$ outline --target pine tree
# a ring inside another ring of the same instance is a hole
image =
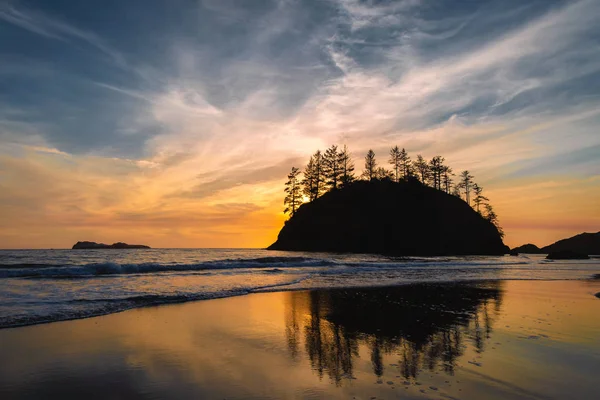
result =
[[[290,216],[293,216],[302,203],[302,190],[301,183],[298,178],[300,173],[299,169],[294,166],[288,176],[288,180],[285,185],[285,190],[286,196],[284,200],[284,204],[286,207],[283,213],[289,213]]]
[[[312,155],[304,171],[304,179],[302,182],[304,194],[308,197],[311,202],[324,193],[323,157],[320,151],[318,151],[313,155]]]
[[[375,171],[375,179],[382,180],[388,180],[394,181],[395,175],[394,177],[394,172],[383,167],[377,167]]]
[[[440,191],[442,188],[442,176],[444,168],[443,161],[444,163],[444,158],[440,156],[435,156],[429,163],[430,178],[432,183],[432,186]]]
[[[323,162],[325,182],[329,190],[334,190],[339,188],[341,184],[342,169],[339,155],[337,145],[333,145],[325,151],[323,158]]]
[[[401,152],[398,146],[394,147],[390,149],[390,154],[389,163],[392,165],[393,169],[393,174],[394,172],[393,178],[395,182],[399,182],[400,175],[401,169]]]
[[[461,173],[461,178],[459,186],[464,190],[465,196],[465,200],[470,206],[470,194],[472,189],[473,177],[469,172],[470,171],[466,170]]]
[[[500,225],[498,219],[498,217],[493,208],[489,203],[484,203],[485,213],[484,218],[486,219],[494,225],[497,229],[499,233],[502,238],[504,237],[504,233],[503,230]]]
[[[370,149],[365,157],[365,167],[363,173],[363,179],[371,181],[375,179],[376,177],[377,164],[375,158],[375,153]]]
[[[451,194],[456,197],[461,198],[461,194],[460,190],[459,185],[454,185],[453,189]]]
[[[483,190],[483,188],[476,183],[474,183],[473,186],[473,192],[475,196],[474,199],[473,199],[476,211],[481,214],[480,207],[484,202],[489,201],[489,199],[482,194]]]
[[[442,179],[442,183],[444,187],[445,192],[449,194],[451,193],[451,188],[453,185],[453,181],[452,176],[454,176],[452,168],[448,166],[444,166],[443,168]]]
[[[304,177],[302,181],[303,188],[303,192],[304,196],[308,198],[311,203],[314,199],[313,195],[314,191],[314,186],[315,182],[314,175],[314,156],[311,156],[308,163],[305,168],[303,173]]]
[[[429,178],[429,166],[428,164],[420,154],[419,154],[414,164],[414,167],[418,176],[418,177],[423,184],[427,184],[427,182]]]
[[[313,199],[320,197],[325,191],[324,163],[322,154],[319,149],[314,155],[314,162],[313,177],[314,181],[313,190]]]
[[[346,145],[344,145],[343,149],[338,153],[339,161],[341,168],[341,174],[340,179],[341,187],[346,187],[356,179],[355,177],[354,170],[355,168],[349,152]]]
[[[399,159],[400,157],[400,165],[402,173],[403,179],[406,180],[412,175],[412,165],[411,160],[406,151],[404,147],[401,149]]]

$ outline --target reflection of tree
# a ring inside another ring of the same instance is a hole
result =
[[[345,331],[342,325],[329,321],[324,317],[328,314],[327,307],[327,300],[322,301],[322,297],[327,293],[315,291],[309,293],[303,292],[291,293],[286,314],[286,333],[288,341],[288,347],[293,357],[297,356],[301,332],[304,332],[305,350],[308,355],[313,369],[322,377],[325,371],[333,381],[340,383],[343,377],[352,377],[352,358],[358,356],[358,342],[354,336]]]
[[[369,351],[374,374],[379,377],[384,373],[383,356],[393,354],[399,357],[398,366],[401,374],[406,378],[416,378],[421,370],[440,370],[453,375],[457,360],[464,353],[465,339],[469,339],[478,353],[484,351],[485,342],[490,336],[494,319],[499,311],[502,293],[500,282],[481,284],[433,284],[386,288],[293,292],[289,294],[288,307],[286,315],[286,332],[290,353],[295,359],[302,339],[312,368],[322,377],[326,373],[332,381],[339,385],[343,378],[351,378],[353,374],[353,360],[359,355],[359,345],[366,346]]]
[[[299,299],[293,295],[288,298],[288,303],[286,309],[286,335],[288,346],[292,359],[296,361],[298,354],[298,348],[300,341],[300,334],[299,317],[296,311],[296,304]]]

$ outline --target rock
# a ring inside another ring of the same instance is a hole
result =
[[[526,254],[540,254],[542,253],[541,249],[536,246],[537,245],[531,244],[530,243],[517,247],[513,248],[510,252],[511,255]]]
[[[276,241],[268,248],[272,250],[317,251],[361,253],[375,253],[399,256],[476,255],[502,255],[507,252],[497,228],[462,200],[445,192],[428,187],[415,180],[406,182],[376,181],[360,181],[342,189],[330,191],[312,202],[302,205],[281,230]]]
[[[600,292],[599,292],[594,295],[598,298],[600,298]]]
[[[150,247],[145,245],[130,245],[122,242],[118,242],[111,245],[108,245],[103,243],[99,243],[87,241],[79,241],[74,245],[73,245],[72,249],[150,249]]]
[[[595,233],[583,233],[566,239],[560,240],[552,244],[541,249],[541,253],[550,253],[568,250],[577,253],[589,255],[600,255],[600,232]]]
[[[585,259],[589,259],[589,255],[583,254],[568,250],[564,250],[562,251],[558,251],[552,252],[547,255],[546,259],[559,260],[567,260],[571,259],[576,260]]]

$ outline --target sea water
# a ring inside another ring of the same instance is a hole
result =
[[[376,255],[268,251],[261,249],[100,249],[96,250],[0,250],[0,328],[4,328],[107,314],[133,308],[160,304],[227,297],[262,291],[290,290],[343,287],[389,286],[420,282],[440,282],[486,280],[546,280],[587,279],[600,272],[600,259],[559,261],[545,260],[543,255],[531,255],[488,257],[388,257]]]

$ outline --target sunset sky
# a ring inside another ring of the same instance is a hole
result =
[[[600,231],[600,0],[475,0],[453,1],[431,0],[368,1],[350,0],[202,0],[0,1],[0,248],[65,248],[80,240],[141,243],[156,247],[264,247],[273,242],[283,223],[283,185],[291,166],[303,167],[311,153],[334,144],[348,144],[360,173],[365,152],[371,147],[384,165],[391,145],[405,147],[412,157],[442,155],[455,171],[469,169],[495,206],[509,246],[531,242],[541,246],[584,231]]]

